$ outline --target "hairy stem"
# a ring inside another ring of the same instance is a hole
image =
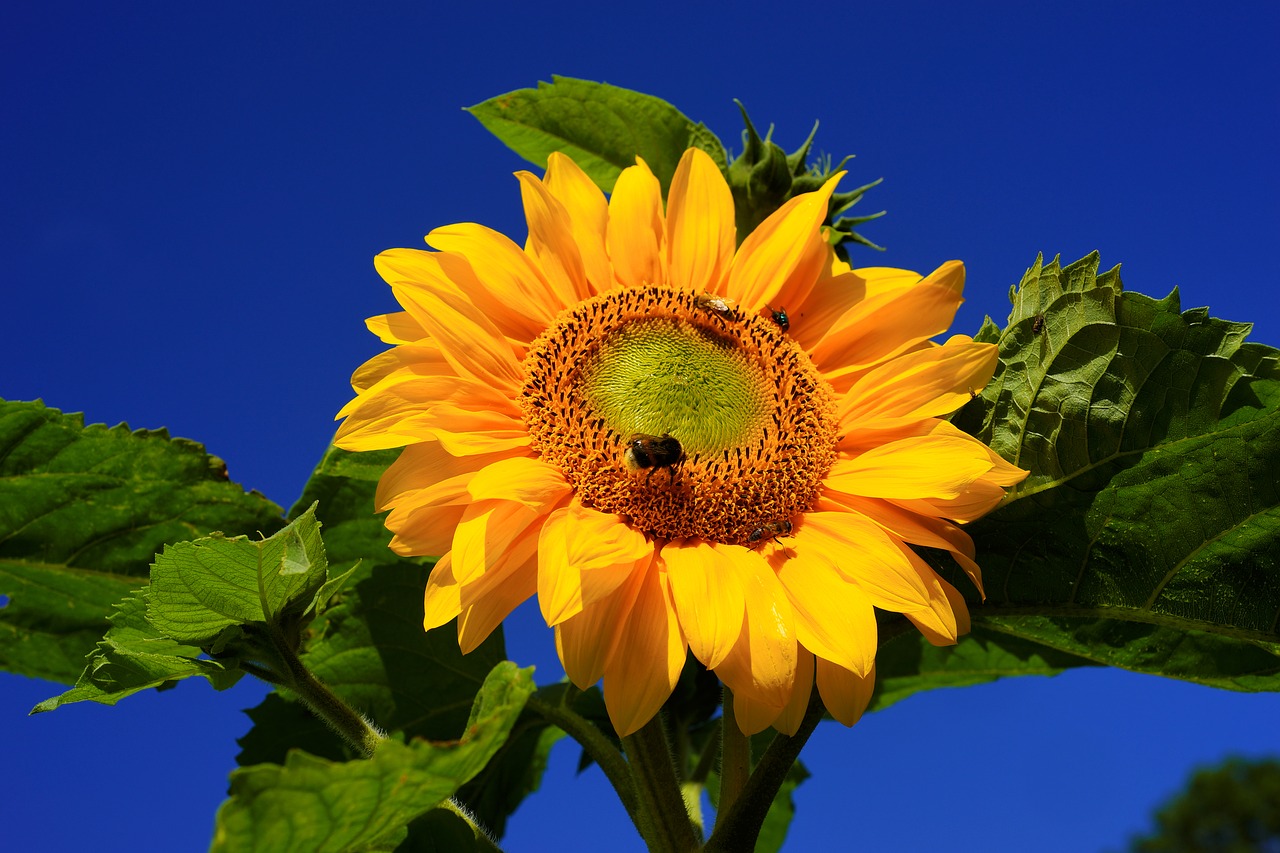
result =
[[[637,826],[651,853],[688,853],[699,848],[701,839],[688,813],[660,715],[654,718],[636,733],[623,738],[639,805]]]
[[[528,698],[526,707],[563,730],[578,743],[591,758],[600,766],[632,820],[637,823],[638,805],[635,788],[627,762],[611,741],[593,724],[570,709],[566,702],[555,703],[546,701],[536,694]]]

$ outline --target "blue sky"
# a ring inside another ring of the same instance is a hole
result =
[[[1280,346],[1273,252],[1280,223],[1278,6],[1269,3],[1205,4],[844,3],[819,6],[531,4],[340,4],[17,3],[0,10],[1,287],[0,396],[85,412],[87,421],[157,428],[198,440],[227,462],[232,478],[288,506],[326,445],[352,369],[380,348],[361,321],[394,306],[370,261],[383,248],[418,245],[433,226],[477,220],[519,238],[524,232],[514,171],[526,166],[459,108],[557,74],[607,81],[664,97],[738,147],[737,99],[790,150],[821,120],[817,148],[853,160],[848,186],[885,178],[860,207],[890,212],[864,231],[889,251],[855,255],[854,262],[928,270],[953,257],[966,261],[969,285],[954,331],[974,332],[985,313],[1004,321],[1008,289],[1041,252],[1071,261],[1097,248],[1106,267],[1122,262],[1126,287],[1159,297],[1178,285],[1184,305],[1255,324],[1253,340]],[[1280,696],[1234,694],[1115,671],[1091,671],[920,695],[847,729],[823,726],[802,756],[815,776],[801,788],[789,851],[856,842],[865,849],[1082,850],[1117,849],[1193,766],[1233,753],[1280,755]],[[105,707],[76,706],[28,719],[25,711],[59,687],[3,675],[0,696],[6,751],[0,819],[6,844],[50,850],[193,850],[205,847],[249,708],[264,692],[247,684],[220,695],[199,683]],[[595,831],[637,851],[640,845],[599,775],[573,776],[576,749],[566,744],[554,755],[545,786],[512,820],[507,850],[591,849]],[[558,678],[549,632],[522,611],[508,636],[519,663],[538,663],[541,682]]]

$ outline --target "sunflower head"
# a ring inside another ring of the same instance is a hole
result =
[[[476,647],[519,603],[536,594],[570,679],[584,688],[603,678],[606,704],[617,731],[626,735],[645,723],[670,695],[689,650],[735,693],[735,717],[744,731],[796,729],[815,684],[833,715],[851,724],[865,708],[874,678],[875,607],[903,613],[933,642],[950,643],[968,627],[964,599],[913,552],[912,544],[950,550],[981,589],[971,541],[959,526],[992,508],[1023,473],[941,419],[991,378],[996,349],[960,336],[935,345],[960,302],[964,269],[952,262],[929,276],[882,268],[853,271],[835,258],[823,230],[839,173],[788,199],[747,233],[737,231],[732,190],[707,154],[691,148],[681,160],[666,200],[643,160],[624,171],[607,199],[569,158],[552,154],[544,177],[518,173],[529,231],[524,247],[478,224],[452,225],[427,235],[433,251],[391,250],[375,262],[405,310],[368,321],[392,349],[357,370],[337,443],[350,450],[406,447],[380,481],[377,499],[399,554],[440,555],[426,590],[424,625],[431,629],[456,618],[463,650]]]

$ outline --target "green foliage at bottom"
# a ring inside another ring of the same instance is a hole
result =
[[[257,765],[232,771],[230,798],[219,810],[212,851],[342,851],[397,843],[406,837],[409,823],[453,795],[461,785],[481,771],[506,740],[527,699],[534,689],[530,669],[521,670],[504,661],[491,672],[477,696],[464,734],[456,741],[440,743],[414,739],[406,743],[384,740],[371,759],[338,763],[293,750],[282,765]]]
[[[1130,847],[1131,853],[1255,853],[1280,850],[1280,761],[1231,758],[1219,766],[1197,770],[1186,789],[1161,807],[1155,817],[1156,827],[1153,833],[1134,840]]]

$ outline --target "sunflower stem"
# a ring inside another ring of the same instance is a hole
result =
[[[704,848],[704,853],[731,853],[753,849],[768,811],[800,752],[822,718],[825,710],[821,700],[815,692],[811,699],[805,716],[794,736],[777,735],[761,757],[737,800],[728,809],[722,808],[717,820],[714,832]]]
[[[639,805],[639,820],[637,826],[651,853],[686,853],[699,849],[702,840],[689,815],[660,714],[655,717],[637,732],[621,739],[628,757]]]
[[[726,686],[723,692],[723,708],[721,728],[721,778],[719,802],[717,812],[717,826],[720,816],[730,813],[747,783],[751,768],[750,742],[737,725],[733,707],[733,695]]]
[[[276,623],[267,623],[266,634],[282,672],[276,671],[279,685],[294,692],[305,705],[364,758],[372,757],[378,745],[386,739],[386,735],[368,722],[361,714],[348,705],[310,672]]]
[[[562,696],[562,703],[546,702],[536,694],[528,698],[526,707],[563,730],[579,744],[587,754],[603,771],[632,820],[638,824],[638,803],[635,786],[627,762],[615,746],[602,732],[586,719],[570,709]]]

